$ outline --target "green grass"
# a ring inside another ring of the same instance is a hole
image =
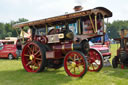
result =
[[[20,58],[19,60],[13,60],[1,59],[0,62],[0,85],[127,85],[128,81],[128,69],[119,69],[121,68],[114,69],[111,67],[105,67],[99,72],[98,73],[94,72],[87,72],[87,74],[85,74],[83,78],[75,78],[67,76],[66,72],[65,72],[63,67],[60,69],[56,70],[52,69],[48,69],[43,72],[39,73],[29,73],[24,70],[22,66]],[[116,46],[118,45],[111,45],[112,57],[116,55],[116,51],[117,47]]]

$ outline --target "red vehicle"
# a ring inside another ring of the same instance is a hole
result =
[[[16,40],[0,40],[0,58],[7,58],[11,60],[12,59],[18,59],[19,55],[20,57],[20,52],[17,48],[16,44]]]
[[[93,44],[95,45],[91,45],[90,48],[94,48],[101,52],[104,58],[105,58],[105,57],[109,59],[110,57],[111,59],[111,54],[108,47],[105,45],[99,45]]]
[[[105,31],[104,32],[104,27],[99,24],[100,23],[104,24],[104,18],[107,18],[112,16],[112,12],[105,8],[101,7],[99,7],[92,9],[83,11],[79,11],[74,13],[68,14],[63,15],[45,19],[17,24],[12,27],[16,28],[20,28],[22,31],[27,25],[31,30],[31,37],[25,44],[22,51],[22,58],[21,58],[24,69],[28,72],[40,72],[44,71],[45,67],[50,68],[58,69],[64,65],[64,68],[66,72],[69,76],[76,77],[82,77],[88,70],[90,71],[97,72],[101,70],[103,66],[103,57],[99,51],[95,49],[89,47],[88,39],[95,37],[102,36],[104,35]],[[79,9],[80,5],[74,8]],[[99,28],[103,27],[102,28],[102,29]]]

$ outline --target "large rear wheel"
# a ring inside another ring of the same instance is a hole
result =
[[[79,51],[71,51],[65,56],[64,63],[64,67],[66,72],[69,76],[76,77],[82,77],[87,71],[88,70],[87,67],[88,66],[86,58],[84,54]]]
[[[97,50],[92,48],[89,49],[88,60],[88,70],[93,72],[97,72],[100,71],[103,66],[103,57],[101,53]]]
[[[31,41],[33,42],[30,42],[24,46],[22,53],[22,62],[24,69],[28,72],[40,72],[44,70],[46,62],[45,49],[40,43],[36,41]]]

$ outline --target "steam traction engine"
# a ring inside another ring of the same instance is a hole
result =
[[[114,39],[120,42],[120,47],[117,51],[117,55],[112,59],[112,62],[113,68],[117,68],[118,66],[118,64],[120,64],[122,69],[125,67],[123,66],[128,66],[128,30],[126,30],[122,29],[120,33],[121,37],[121,38]]]
[[[100,71],[103,66],[103,58],[100,52],[95,49],[90,49],[89,47],[88,40],[92,38],[92,37],[103,36],[105,32],[104,27],[104,26],[99,25],[99,23],[103,23],[104,25],[104,18],[112,17],[112,13],[107,9],[102,7],[98,7],[96,8],[84,11],[81,11],[73,13],[55,17],[40,20],[18,24],[14,25],[14,28],[21,28],[22,31],[27,25],[31,30],[31,34],[32,34],[29,39],[24,46],[22,52],[22,62],[24,69],[28,72],[39,72],[44,71],[45,67],[57,69],[63,66],[63,64],[66,72],[69,76],[78,77],[82,77],[87,71],[87,70],[96,72]],[[102,26],[102,32],[98,33],[98,31]]]

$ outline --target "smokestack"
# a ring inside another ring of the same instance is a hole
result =
[[[84,8],[83,7],[79,5],[80,6],[75,6],[74,9],[75,12],[80,11]]]

